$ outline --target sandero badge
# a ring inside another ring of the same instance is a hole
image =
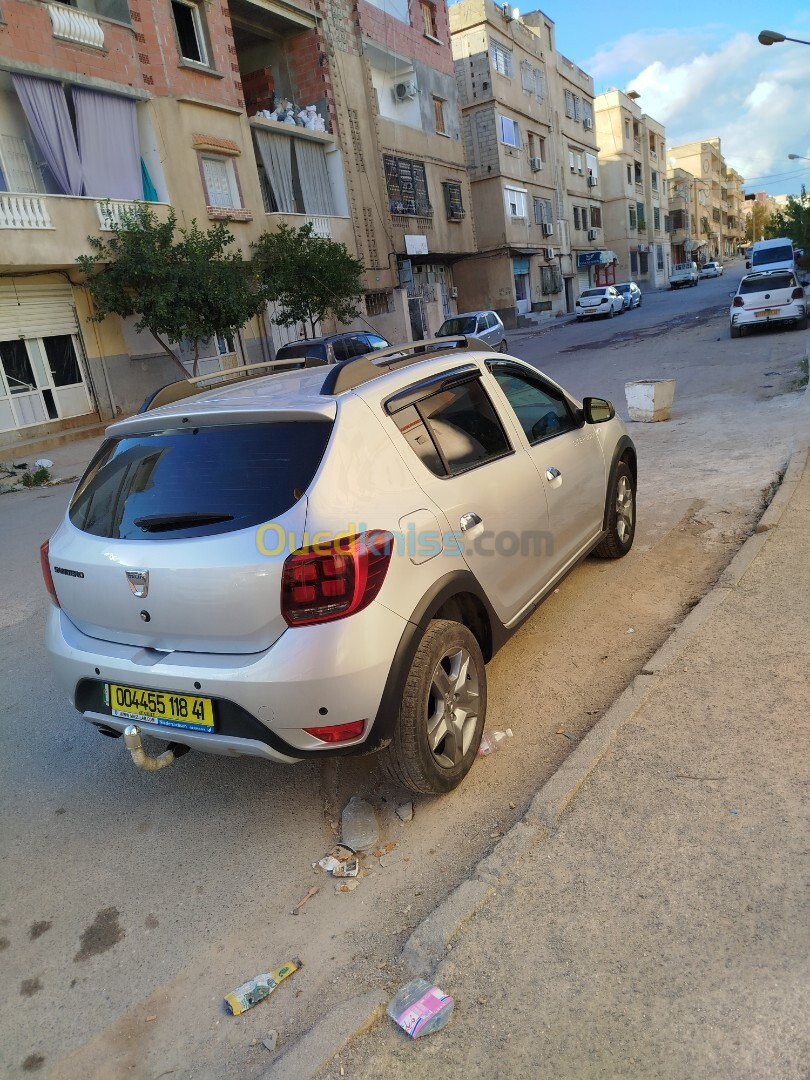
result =
[[[149,572],[144,570],[133,570],[125,572],[130,587],[135,597],[142,598],[148,596],[149,578]]]

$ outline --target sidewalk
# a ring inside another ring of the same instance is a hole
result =
[[[402,956],[411,971],[431,977],[458,1002],[452,1022],[438,1033],[412,1043],[383,1015],[318,1075],[358,1080],[467,1077],[654,1080],[806,1078],[810,1053],[810,938],[807,823],[810,552],[810,467],[803,451],[795,453],[782,488],[751,538],[718,582],[536,798],[526,816],[448,900],[415,931]],[[268,1077],[308,1076],[306,1044],[281,1055]]]

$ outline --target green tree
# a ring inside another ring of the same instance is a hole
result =
[[[803,184],[799,197],[789,196],[785,207],[774,212],[765,227],[766,238],[789,237],[795,248],[804,250],[804,256],[800,261],[803,266],[810,266],[810,198]]]
[[[766,205],[758,202],[754,202],[751,214],[746,217],[746,237],[747,241],[752,242],[760,240],[767,235],[769,225],[770,213]]]
[[[160,221],[154,210],[144,204],[122,214],[120,225],[111,219],[111,237],[88,236],[88,242],[94,254],[79,257],[76,262],[87,277],[86,283],[95,304],[94,320],[101,322],[112,313],[122,317],[138,315],[137,330],[149,330],[164,351],[180,365],[180,360],[170,343],[190,340],[194,355],[193,375],[198,373],[200,343],[219,333],[234,334],[266,304],[266,296],[252,264],[245,262],[240,252],[227,250],[235,239],[222,222],[202,231],[193,220],[190,227],[178,229],[175,212],[171,210],[166,221]]]
[[[339,323],[348,323],[360,315],[359,301],[363,291],[363,264],[349,254],[344,244],[316,236],[312,224],[308,223],[298,229],[282,224],[276,232],[263,234],[253,245],[254,261],[268,298],[278,304],[277,323],[285,326],[304,325],[304,337],[315,336],[317,322],[330,315]]]

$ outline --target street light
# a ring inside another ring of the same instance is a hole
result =
[[[788,155],[788,159],[793,160],[810,160],[810,157],[808,157],[791,153]]]
[[[759,42],[764,45],[769,46],[773,44],[788,41],[810,45],[810,41],[789,37],[778,32],[768,30],[764,30],[759,33],[758,38]]]

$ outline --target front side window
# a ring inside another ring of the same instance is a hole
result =
[[[209,61],[204,29],[202,12],[199,4],[185,0],[171,0],[171,7],[176,31],[180,54],[184,60],[207,65]]]
[[[492,366],[492,373],[508,401],[529,443],[534,444],[572,429],[577,426],[569,406],[559,392],[530,376],[496,364]]]

